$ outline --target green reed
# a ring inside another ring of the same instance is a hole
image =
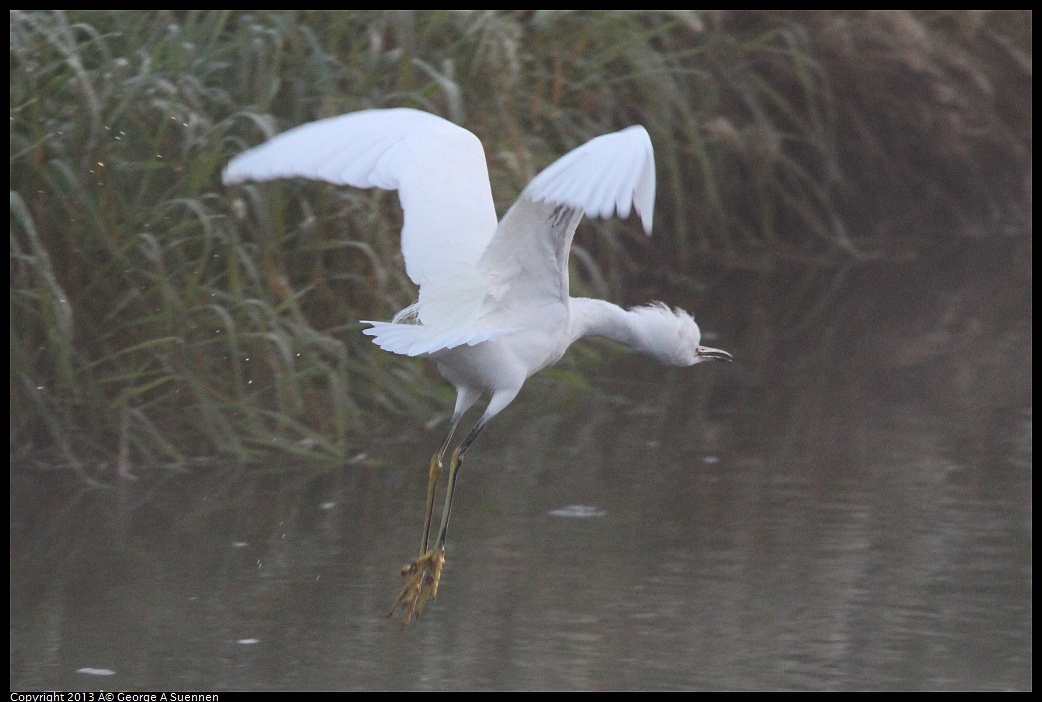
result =
[[[297,123],[359,109],[408,105],[436,112],[476,132],[485,145],[497,204],[503,211],[531,176],[561,153],[601,133],[642,122],[655,140],[659,183],[655,236],[649,243],[630,221],[585,224],[574,251],[575,288],[624,300],[628,279],[683,285],[706,266],[767,271],[780,261],[814,270],[918,255],[985,222],[999,227],[1030,199],[1030,14],[794,12],[338,11],[18,11],[11,13],[11,455],[14,462],[36,461],[72,467],[91,479],[210,461],[308,460],[341,466],[374,432],[445,409],[450,393],[425,363],[380,352],[359,333],[358,318],[388,318],[416,295],[401,266],[397,237],[401,217],[396,196],[300,182],[222,187],[219,173],[232,156]]]

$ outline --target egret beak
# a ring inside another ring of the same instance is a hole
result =
[[[711,360],[733,362],[734,358],[731,354],[725,351],[709,347],[702,346],[698,346],[695,351],[696,357],[699,361]]]

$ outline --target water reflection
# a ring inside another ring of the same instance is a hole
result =
[[[406,630],[384,617],[398,589],[398,570],[419,544],[428,456],[441,428],[411,444],[367,447],[386,467],[352,466],[336,473],[273,465],[269,476],[233,468],[133,482],[109,493],[90,489],[62,475],[12,471],[11,689],[778,689],[1031,689],[1031,432],[1029,303],[1009,318],[967,297],[937,295],[906,306],[907,292],[878,280],[852,281],[813,323],[768,328],[752,321],[780,317],[745,300],[716,313],[750,332],[745,342],[726,346],[742,361],[733,368],[662,369],[636,357],[619,358],[588,377],[592,392],[575,392],[552,373],[537,379],[476,443],[461,476],[440,597],[417,624]],[[569,505],[595,510],[596,518],[560,518]],[[114,672],[101,679],[84,670]]]

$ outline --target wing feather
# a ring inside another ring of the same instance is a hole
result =
[[[537,324],[555,314],[566,314],[569,297],[568,260],[574,232],[584,212],[599,217],[628,216],[633,208],[640,215],[644,229],[650,234],[653,217],[655,190],[654,156],[650,138],[642,126],[634,126],[618,132],[595,138],[560,158],[536,176],[501,222],[478,265],[490,288],[480,319],[503,327]]]
[[[629,215],[631,203],[640,216],[645,230],[649,235],[652,227],[655,192],[655,173],[653,148],[648,134],[642,126],[636,125],[620,131],[595,138],[566,154],[537,175],[526,188],[522,196],[535,201],[545,201],[580,208],[592,216],[609,217],[617,213],[624,218]]]
[[[404,212],[402,248],[408,275],[420,287],[444,284],[465,268],[472,269],[496,230],[497,221],[482,144],[471,132],[437,116],[417,110],[402,108],[356,112],[307,124],[287,131],[231,160],[223,175],[226,184],[294,177],[303,177],[362,188],[397,189]]]
[[[654,154],[648,133],[639,125],[597,138],[573,150],[536,176],[497,227],[483,147],[472,133],[430,113],[402,108],[357,112],[300,126],[234,158],[223,173],[227,184],[300,176],[353,187],[397,190],[404,213],[402,249],[409,277],[420,286],[420,301],[392,322],[368,322],[373,327],[363,331],[385,350],[419,356],[465,344],[476,345],[533,325],[557,323],[568,314],[568,259],[573,235],[582,215],[627,217],[635,208],[647,233],[651,233],[655,192]]]

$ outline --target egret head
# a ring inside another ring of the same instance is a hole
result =
[[[653,303],[649,305],[631,309],[630,312],[636,316],[636,325],[639,330],[641,350],[665,365],[687,366],[709,360],[724,361],[733,361],[733,357],[728,352],[701,345],[701,331],[691,315],[682,309],[677,308],[671,309],[663,303]]]

